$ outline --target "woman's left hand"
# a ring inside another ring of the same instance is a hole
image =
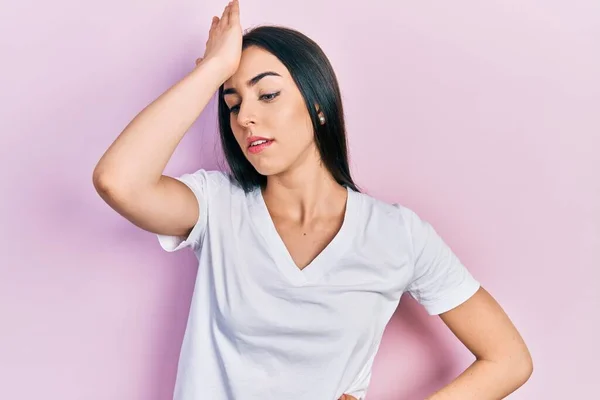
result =
[[[357,399],[356,398],[352,396],[347,394],[343,394],[340,398],[339,400],[359,400]]]

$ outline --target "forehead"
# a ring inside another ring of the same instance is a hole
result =
[[[224,83],[224,88],[237,87],[243,87],[247,81],[259,74],[266,71],[272,71],[277,73],[285,79],[290,77],[289,72],[279,59],[269,52],[261,48],[255,46],[251,46],[243,50],[238,68],[234,74]]]

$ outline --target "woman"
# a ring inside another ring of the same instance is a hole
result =
[[[476,357],[476,361],[452,383],[433,395],[429,399],[501,399],[524,383],[533,371],[528,349],[503,310],[470,274],[435,231],[412,210],[397,204],[387,204],[359,192],[349,173],[342,105],[335,75],[325,55],[315,43],[295,30],[263,26],[242,35],[237,0],[227,5],[221,18],[213,17],[204,57],[197,60],[196,68],[137,115],[104,154],[94,172],[94,184],[102,198],[119,213],[144,230],[157,233],[161,245],[167,252],[192,247],[200,263],[180,359],[174,397],[180,400],[205,399],[364,399],[371,376],[371,367],[385,327],[404,292],[408,291],[431,313],[439,316]],[[220,136],[231,174],[202,170],[174,179],[161,174],[179,142],[218,89]]]

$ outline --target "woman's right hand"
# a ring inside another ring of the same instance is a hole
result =
[[[242,48],[242,31],[239,14],[239,0],[232,0],[225,8],[220,19],[214,15],[211,25],[204,55],[203,57],[196,60],[196,66],[201,62],[210,60],[218,63],[223,72],[228,78],[235,73],[240,63]]]

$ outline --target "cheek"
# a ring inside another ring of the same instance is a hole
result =
[[[294,146],[299,145],[303,145],[313,140],[313,132],[310,118],[303,102],[300,103],[296,102],[295,104],[278,107],[271,114],[272,127],[275,131],[276,138],[280,138],[282,142],[284,142]]]
[[[233,118],[230,121],[230,126],[236,141],[240,147],[242,142],[245,142],[244,131],[241,127],[236,124]]]

